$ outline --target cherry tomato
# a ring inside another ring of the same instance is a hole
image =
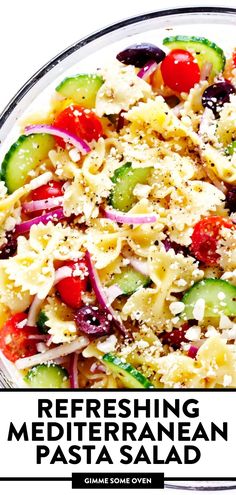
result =
[[[43,185],[36,189],[31,192],[31,199],[35,201],[37,200],[41,200],[48,199],[54,197],[59,197],[63,195],[63,191],[62,188],[64,184],[64,182],[54,181],[56,180],[52,180],[47,184]]]
[[[71,105],[64,109],[56,118],[54,122],[54,126],[62,130],[70,132],[80,138],[84,140],[89,142],[93,140],[97,141],[102,134],[103,130],[102,125],[100,120],[92,110],[84,108],[81,106],[75,105]],[[60,138],[56,138],[58,145],[65,149],[65,144],[64,140]]]
[[[88,272],[86,263],[84,259],[75,262],[71,261],[66,262],[63,266],[67,266],[71,268],[76,274],[76,270],[82,273],[79,275],[73,275],[73,271],[71,276],[65,278],[59,282],[56,286],[56,288],[63,302],[69,306],[74,309],[79,309],[83,305],[82,298],[82,293],[86,290],[88,279]]]
[[[230,229],[234,226],[232,222],[223,218],[219,216],[212,216],[201,219],[195,226],[192,236],[192,243],[190,249],[195,257],[198,260],[213,266],[213,265],[217,265],[219,257],[218,253],[216,252],[217,248],[217,244],[220,238],[220,231],[223,226]]]
[[[191,53],[185,50],[179,49],[174,49],[164,59],[161,64],[161,71],[164,82],[168,87],[175,91],[182,92],[188,92],[194,85],[200,81],[200,70],[198,65],[196,61]]]
[[[20,324],[23,320],[27,319],[27,315],[24,313],[18,313],[12,317],[5,323],[3,327],[0,331],[0,349],[3,353],[5,357],[9,359],[11,362],[15,362],[18,358],[28,357],[37,353],[37,340],[29,339],[30,334],[34,333],[34,327],[32,328],[25,325],[22,329]]]

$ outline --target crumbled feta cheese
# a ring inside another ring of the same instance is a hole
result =
[[[169,307],[170,310],[173,315],[176,315],[180,313],[184,310],[185,306],[186,305],[182,302],[178,301],[171,303]]]
[[[188,340],[192,341],[196,341],[200,339],[201,333],[201,328],[199,326],[195,325],[194,325],[188,329],[185,334],[185,336]]]
[[[199,320],[197,321],[202,321],[204,317],[205,309],[205,301],[203,298],[199,298],[196,302],[194,307],[193,310],[193,315],[194,319]]]
[[[108,353],[114,351],[116,346],[117,340],[116,336],[115,335],[111,335],[104,340],[104,341],[97,344],[97,348],[101,351],[105,353]]]
[[[222,314],[220,318],[219,327],[221,329],[229,329],[233,327],[233,323],[226,315]]]

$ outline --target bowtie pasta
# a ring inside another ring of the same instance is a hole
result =
[[[23,377],[26,387],[47,388],[185,388],[236,387],[236,52],[226,60],[222,49],[207,39],[180,35],[163,39],[164,48],[145,43],[126,48],[108,65],[93,74],[79,74],[64,79],[57,87],[47,116],[32,115],[22,124],[21,135],[6,154],[1,167],[0,198],[0,345],[2,360],[11,363]]]

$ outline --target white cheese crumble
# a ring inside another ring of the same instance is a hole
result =
[[[201,328],[199,326],[195,325],[194,325],[188,329],[185,334],[185,336],[188,340],[192,341],[196,341],[200,339],[201,333]]]
[[[220,317],[219,328],[222,329],[228,329],[232,328],[234,324],[226,315],[222,314]]]
[[[172,314],[175,315],[179,314],[180,313],[184,310],[185,306],[186,305],[182,302],[176,301],[178,302],[174,302],[170,304],[169,308]]]
[[[205,309],[205,301],[203,298],[199,298],[196,302],[194,307],[193,310],[193,315],[194,319],[199,320],[197,321],[202,321],[204,317]]]
[[[115,335],[111,335],[104,340],[104,341],[97,344],[97,348],[102,352],[107,353],[114,351],[116,346],[117,340],[116,336]]]

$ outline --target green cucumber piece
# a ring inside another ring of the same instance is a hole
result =
[[[148,286],[150,283],[150,279],[149,277],[144,275],[137,271],[131,266],[127,266],[122,268],[120,273],[114,274],[112,278],[112,284],[114,284],[118,285],[125,295],[130,295],[134,293],[138,288]]]
[[[70,388],[69,376],[65,368],[61,367],[60,365],[52,364],[40,364],[40,365],[33,367],[27,374],[24,379],[29,386],[33,388]]]
[[[56,91],[60,93],[64,97],[72,99],[74,103],[83,106],[87,108],[94,108],[95,106],[96,96],[98,91],[104,82],[101,76],[94,74],[79,74],[73,77],[67,77],[56,87]]]
[[[231,143],[226,147],[225,152],[226,155],[231,156],[236,152],[236,141],[232,141],[232,143]]]
[[[40,311],[37,322],[36,323],[38,329],[40,333],[45,334],[47,334],[49,329],[49,328],[46,324],[46,323],[48,320],[48,318],[44,312],[45,311]]]
[[[125,212],[129,211],[132,207],[134,203],[135,199],[133,192],[134,189],[137,184],[142,184],[146,182],[152,168],[151,167],[143,168],[132,168],[132,164],[129,161],[117,169],[116,170],[111,180],[115,184],[112,190],[109,198],[109,202],[114,209]]]
[[[26,183],[28,173],[35,168],[48,157],[49,151],[56,145],[53,136],[46,134],[32,134],[28,136],[22,135],[18,139],[10,148],[3,160],[1,168],[1,180],[4,180],[10,194],[22,186]]]
[[[148,379],[129,363],[125,362],[118,357],[112,354],[108,353],[103,356],[102,360],[113,374],[119,378],[126,388],[155,388],[152,384]]]
[[[217,317],[223,314],[227,316],[236,316],[236,286],[224,280],[219,279],[209,278],[196,283],[186,292],[182,300],[186,307],[180,317],[186,320],[194,319],[193,310],[197,301],[202,298],[205,302],[205,307],[204,318]]]
[[[188,36],[177,35],[177,36],[166,37],[163,41],[163,44],[171,49],[182,49],[194,52],[197,60],[200,67],[201,68],[205,62],[210,62],[212,65],[212,71],[211,75],[214,76],[223,71],[225,65],[226,59],[223,50],[219,46],[207,39],[202,37]]]

